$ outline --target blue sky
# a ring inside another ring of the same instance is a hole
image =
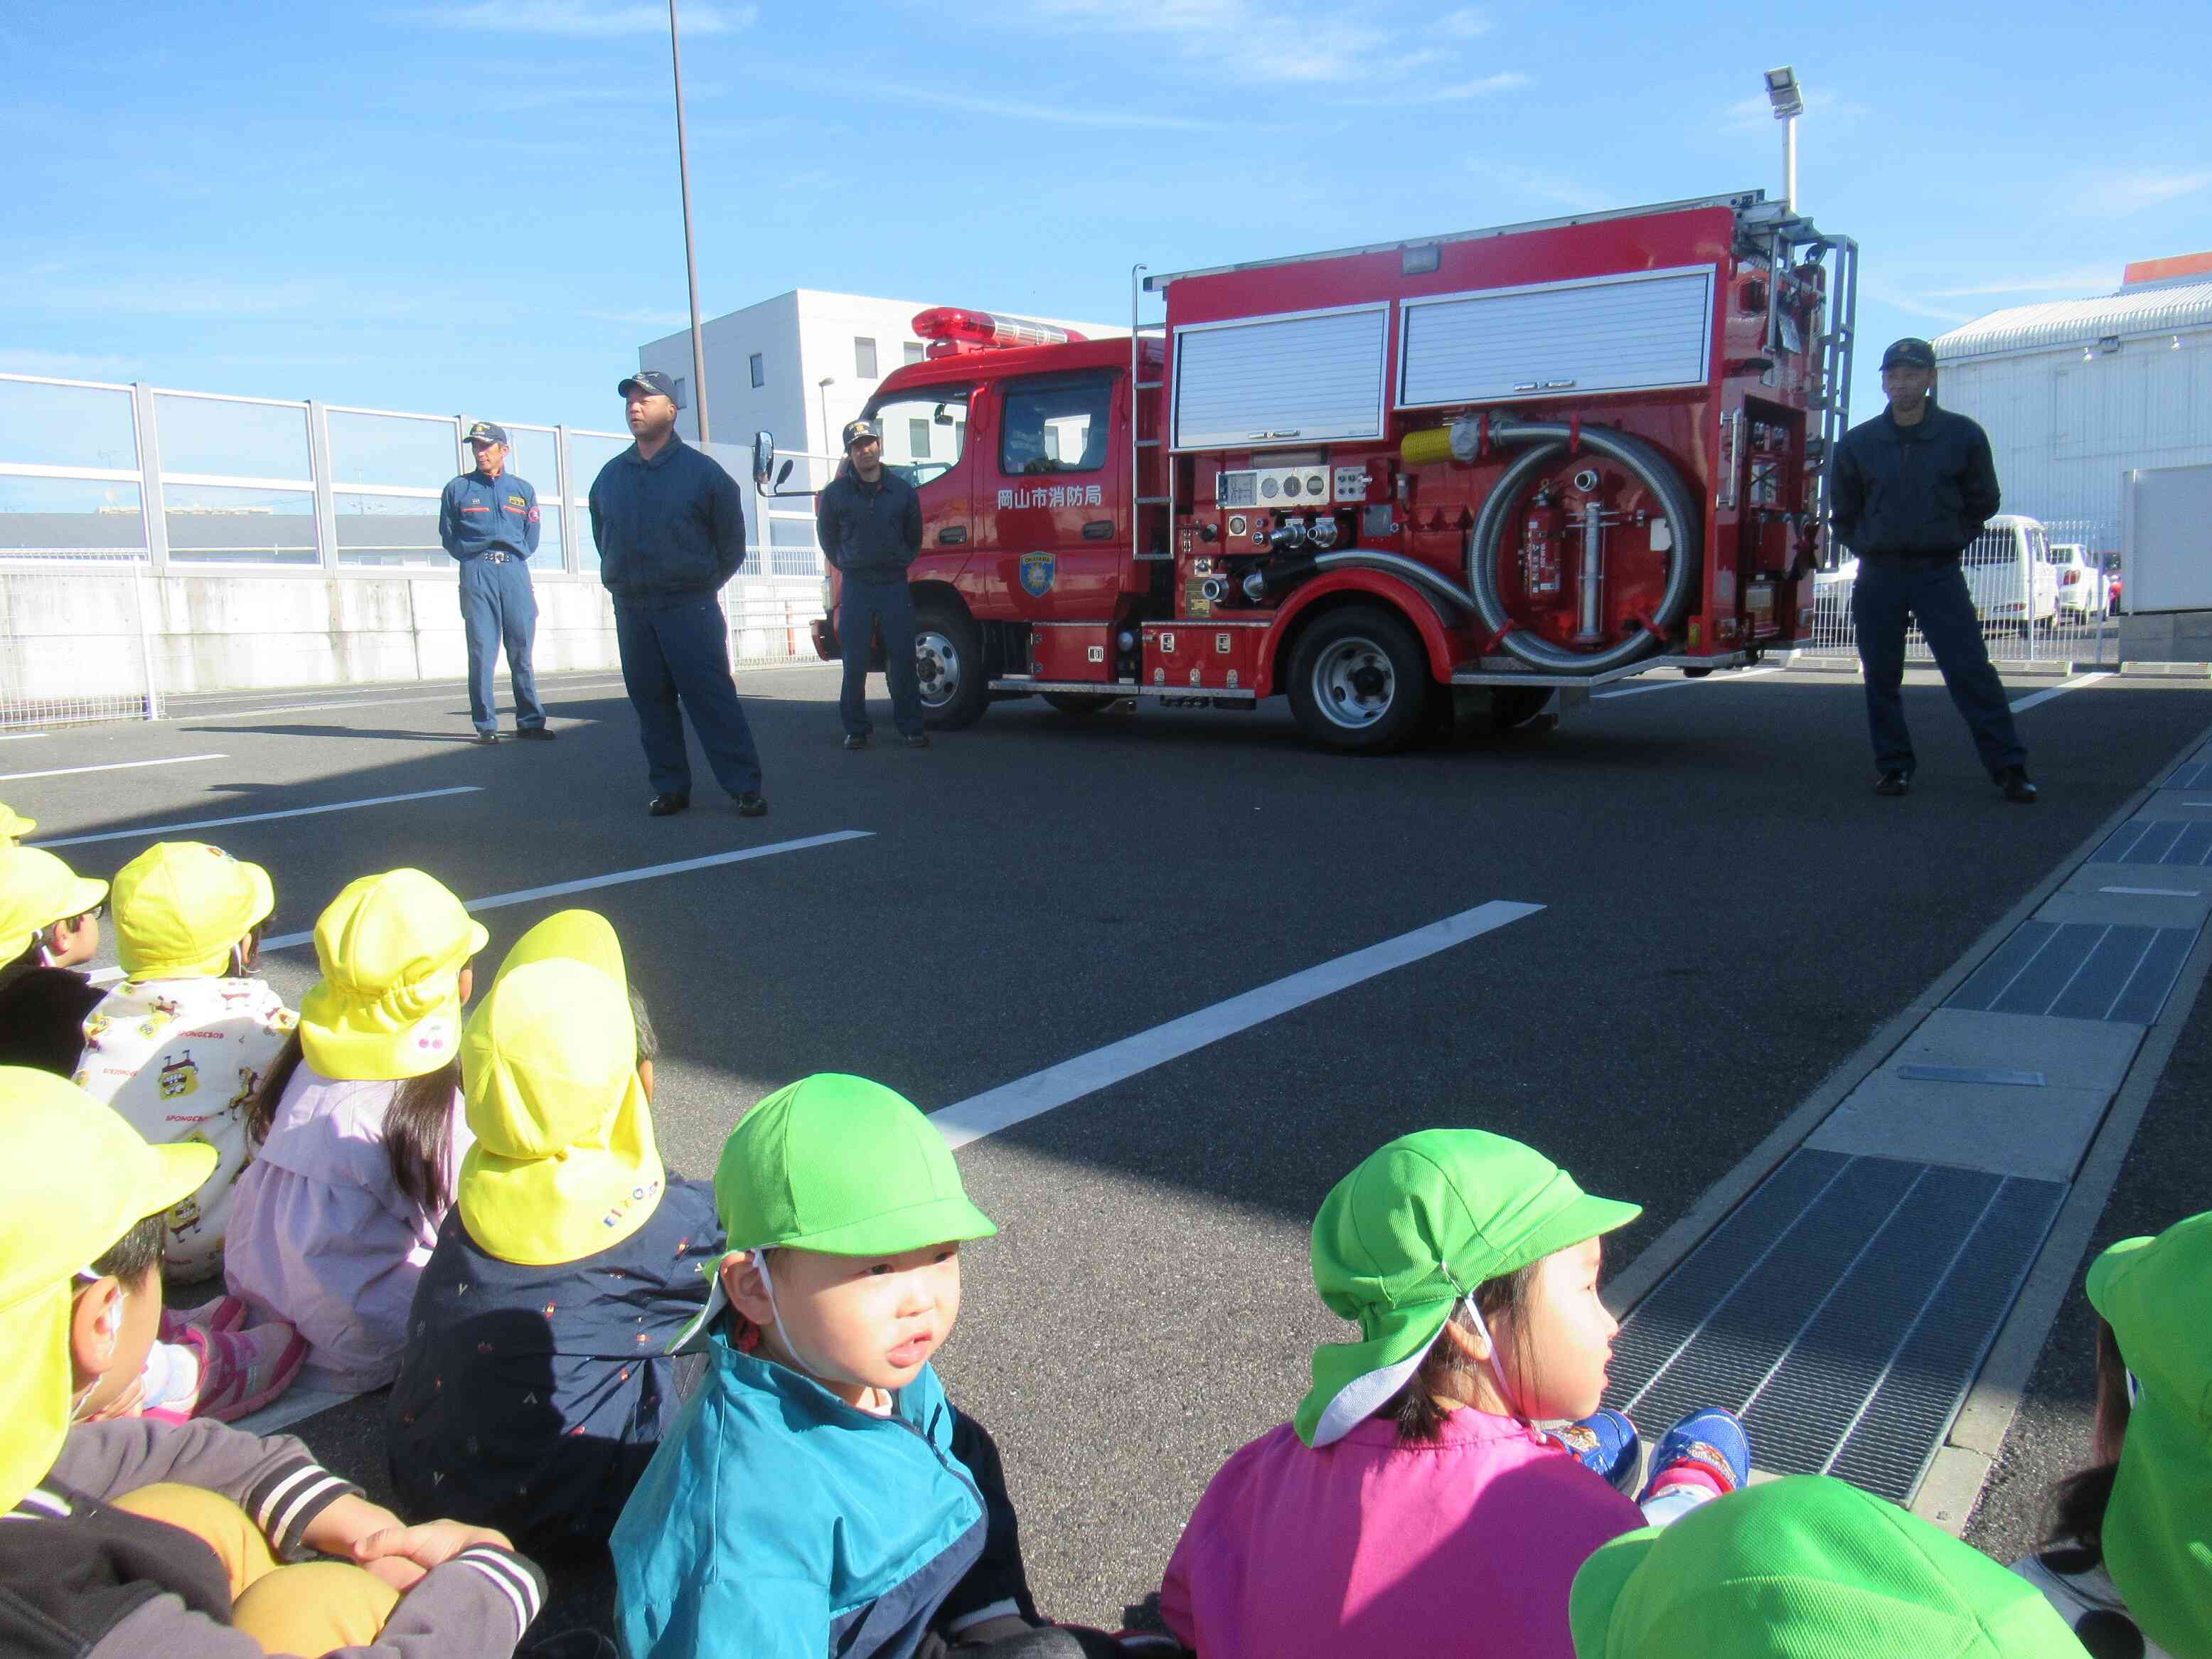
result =
[[[2212,249],[2212,128],[2203,102],[2212,11],[2197,0],[2143,0],[2120,20],[2070,0],[1999,5],[1466,7],[1273,0],[1055,0],[938,6],[681,3],[702,305],[711,316],[799,285],[1109,320],[1127,318],[1129,264],[1168,270],[1764,185],[1778,191],[1780,137],[1760,94],[1760,70],[1791,62],[1809,92],[1801,130],[1801,201],[1822,225],[1862,243],[1860,418],[1880,404],[1870,364],[1881,343],[2012,305],[2108,289],[2126,260]],[[0,217],[0,370],[611,427],[614,382],[641,341],[681,325],[686,307],[664,5],[651,0],[463,0],[441,5],[170,3],[12,7],[0,21],[9,183]]]

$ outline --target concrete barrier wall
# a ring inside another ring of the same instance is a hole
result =
[[[132,695],[143,690],[148,662],[162,696],[209,691],[463,678],[467,653],[454,577],[449,573],[332,577],[173,574],[161,577],[89,567],[82,572],[0,573],[0,700],[27,704],[45,699]],[[811,579],[741,576],[724,592],[735,659],[813,661],[806,626],[820,613],[817,583]],[[539,612],[532,660],[540,672],[615,668],[618,664],[611,601],[596,580],[553,577],[533,581]]]

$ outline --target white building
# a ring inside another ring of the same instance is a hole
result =
[[[1990,435],[2006,509],[2044,520],[2054,542],[2080,542],[2094,553],[2115,553],[2121,545],[2121,479],[2128,470],[2212,462],[2212,253],[2130,264],[2121,288],[2112,295],[2002,309],[1936,337],[1941,403],[1981,422]]]
[[[817,458],[794,468],[790,489],[826,483],[840,428],[859,412],[883,379],[903,364],[922,361],[926,344],[911,329],[915,315],[944,302],[901,301],[798,289],[702,324],[710,432],[717,447],[749,445],[756,430],[772,430],[781,453]],[[688,328],[641,345],[638,367],[668,374],[678,386],[679,430],[690,440],[697,436],[690,331]],[[775,569],[789,572],[815,550],[810,501],[785,501],[766,520]],[[1027,317],[1055,324],[1092,338],[1127,335],[1126,326]],[[905,460],[904,434],[885,434],[887,458]],[[957,455],[960,434],[942,434]]]

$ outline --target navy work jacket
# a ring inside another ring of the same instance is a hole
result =
[[[1848,430],[1838,446],[1829,475],[1831,525],[1836,539],[1858,554],[1928,561],[1954,559],[1972,543],[2002,502],[1989,441],[1981,426],[1968,417],[1930,404],[1921,421],[1910,427],[1899,427],[1887,411]]]
[[[848,577],[865,581],[902,580],[921,545],[923,526],[917,491],[905,478],[886,466],[871,486],[846,465],[818,496],[817,535],[829,562]]]
[[[650,461],[641,459],[635,443],[603,466],[589,492],[589,508],[603,584],[617,601],[635,605],[665,605],[715,594],[743,566],[746,552],[742,490],[735,480],[713,459],[673,435]]]
[[[453,478],[444,489],[440,513],[440,538],[444,548],[454,559],[465,561],[496,549],[525,560],[538,547],[541,528],[539,507],[532,485],[509,472],[495,478],[477,471]]]

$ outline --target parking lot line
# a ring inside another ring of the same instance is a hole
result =
[[[473,913],[736,863],[822,846],[872,837],[873,832],[848,830],[793,840],[489,896],[465,902],[465,908]],[[271,937],[263,941],[264,950],[286,949],[313,942],[313,933],[310,931]]]
[[[2034,707],[2071,691],[2085,687],[2112,677],[2109,672],[2083,674],[2057,685],[2029,695],[2010,704],[2011,712],[2018,713]]]
[[[173,832],[336,812],[384,805],[408,802],[481,791],[480,786],[459,786],[421,792],[388,795],[295,809],[156,825],[36,842],[29,844],[42,848],[54,848],[167,834]]]
[[[930,1116],[955,1149],[1119,1082],[1338,991],[1538,913],[1543,904],[1492,900],[1445,919],[1326,962],[933,1112]]]
[[[89,766],[24,772],[0,775],[0,781],[88,774],[113,770],[185,763],[228,758],[224,753],[211,753],[110,763]]]
[[[1673,681],[1663,681],[1591,694],[1593,702],[1709,684],[1735,683],[1784,672],[1782,667],[1767,667],[1730,673],[1724,681],[1720,675],[1695,678],[1683,678]]]
[[[464,686],[446,693],[373,699],[355,699],[260,706],[242,709],[199,710],[185,708],[175,715],[178,720],[215,720],[270,714],[353,708],[368,708],[420,703],[465,702],[468,690]],[[619,678],[548,683],[544,690],[549,696],[569,690],[602,690],[622,685]]]

